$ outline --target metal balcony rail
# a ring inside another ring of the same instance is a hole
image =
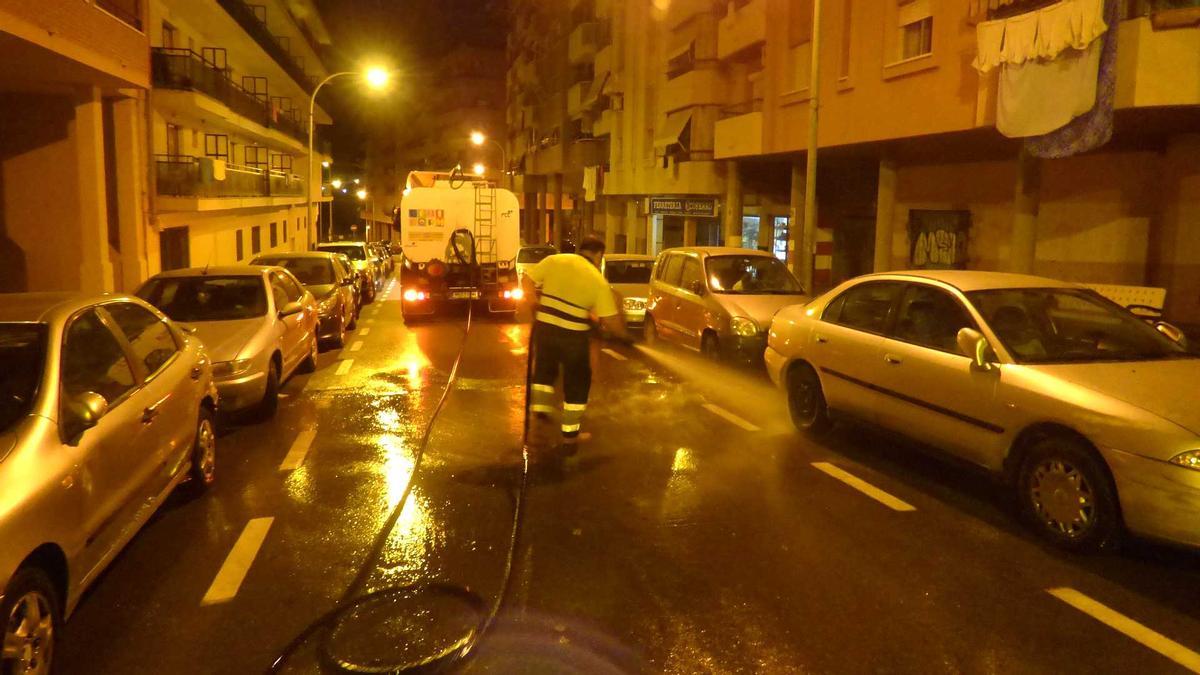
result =
[[[267,26],[243,0],[217,0],[219,5],[264,49],[305,91],[311,93],[316,84],[308,75],[301,64],[279,41],[270,31]]]
[[[269,101],[249,92],[230,79],[226,73],[205,60],[197,53],[185,48],[153,48],[152,53],[152,73],[154,86],[160,88],[199,91],[219,100],[236,113],[269,128],[276,128],[299,140],[307,140],[307,126],[295,110],[287,111],[280,110],[271,105]]]
[[[156,175],[157,193],[161,196],[219,198],[287,196],[304,197],[304,181],[300,176],[279,170],[225,163],[221,166],[220,161],[212,158],[181,155],[156,155]]]

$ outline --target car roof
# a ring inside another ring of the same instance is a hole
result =
[[[877,279],[922,279],[944,283],[965,293],[975,291],[1020,288],[1082,288],[1081,285],[1050,278],[1030,275],[1002,272],[967,270],[906,270],[866,275],[858,279],[872,278]]]
[[[303,251],[299,252],[286,252],[261,254],[257,255],[252,259],[323,259],[327,260],[343,254],[333,252],[315,251]]]
[[[354,245],[368,245],[367,242],[361,241],[355,241],[346,240],[342,241],[321,242],[316,245],[319,250],[323,246],[331,246]]]
[[[665,250],[664,253],[670,252],[675,253],[694,253],[706,256],[735,255],[745,255],[774,258],[774,254],[770,252],[738,247],[718,246],[692,246],[690,247],[676,247]]]
[[[612,261],[616,262],[625,261],[651,261],[655,260],[655,256],[640,254],[606,254],[604,257],[606,261]]]
[[[169,278],[215,276],[245,276],[250,277],[259,276],[271,266],[253,265],[239,265],[237,266],[221,266],[199,267],[178,269],[161,272],[153,278]]]
[[[128,295],[109,293],[91,294],[76,292],[36,292],[32,293],[12,293],[0,294],[0,322],[45,322],[51,320],[54,315],[69,315],[83,308],[100,303],[118,300],[137,300]]]

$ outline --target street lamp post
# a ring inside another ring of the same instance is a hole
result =
[[[505,146],[494,139],[488,137],[480,131],[472,131],[470,135],[471,143],[477,146],[481,146],[485,143],[490,143],[499,149],[501,154],[501,168],[503,175],[509,176],[508,181],[508,188],[512,189],[512,178],[509,172],[506,149]]]
[[[308,138],[307,151],[308,178],[306,182],[307,202],[306,209],[308,233],[311,242],[315,224],[313,209],[312,177],[313,171],[314,118],[316,97],[320,90],[333,79],[343,76],[352,75],[362,75],[368,86],[373,89],[382,89],[388,82],[390,75],[386,70],[374,66],[362,73],[355,71],[344,71],[331,74],[322,80],[313,90],[310,96],[308,123]]]

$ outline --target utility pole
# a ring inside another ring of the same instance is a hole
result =
[[[804,216],[801,261],[801,269],[803,273],[802,283],[806,292],[813,293],[815,258],[817,201],[815,192],[816,188],[820,97],[821,12],[822,0],[813,0],[813,30],[811,44],[811,60],[808,140],[806,161]]]

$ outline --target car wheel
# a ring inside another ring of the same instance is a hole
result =
[[[719,342],[717,336],[711,332],[707,332],[702,335],[701,344],[701,354],[705,359],[716,362],[720,360],[720,355]]]
[[[190,489],[197,494],[207,491],[215,480],[216,448],[216,435],[212,412],[206,407],[201,406],[200,410],[190,469]]]
[[[647,346],[657,346],[660,339],[658,334],[656,325],[652,316],[648,314],[645,317],[643,329],[643,339]]]
[[[310,373],[315,372],[317,365],[317,361],[319,353],[319,341],[315,332],[310,335],[310,352],[301,363],[298,368],[299,372],[304,373]]]
[[[266,378],[266,383],[264,396],[258,407],[258,417],[261,419],[266,419],[274,416],[278,406],[278,398],[280,379],[280,374],[279,369],[273,358],[269,366]]]
[[[336,348],[341,348],[345,346],[348,327],[344,312],[343,312],[339,318],[339,323],[338,330],[333,340],[333,346]]]
[[[349,318],[346,327],[347,330],[352,330],[356,329],[357,325],[358,314],[358,310],[357,306],[351,306],[349,313]]]
[[[1037,441],[1022,460],[1017,482],[1017,498],[1023,517],[1044,537],[1059,547],[1074,551],[1096,551],[1116,543],[1121,531],[1119,509],[1115,490],[1102,459],[1083,441],[1067,436],[1048,436]]]
[[[23,567],[13,575],[0,600],[0,620],[3,620],[3,650],[0,654],[0,673],[20,673],[43,674],[52,672],[55,642],[61,622],[61,612],[56,589],[47,574],[37,567]]]
[[[787,392],[790,417],[796,429],[810,436],[818,436],[828,431],[831,426],[831,422],[819,377],[814,369],[806,363],[800,363],[792,367],[787,378]]]

